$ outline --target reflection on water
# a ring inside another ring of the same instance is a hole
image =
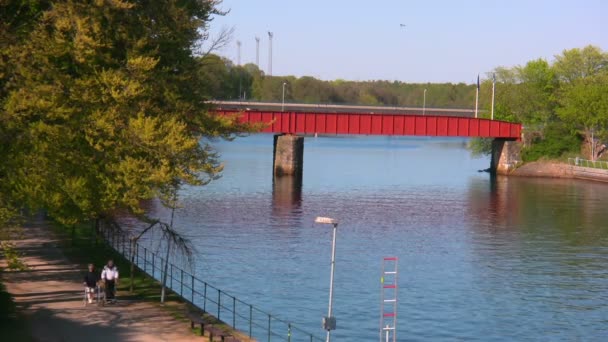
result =
[[[279,219],[282,217],[287,219],[295,216],[299,216],[302,198],[302,176],[294,176],[273,177],[272,207],[273,216]]]
[[[227,168],[222,178],[203,188],[188,188],[182,193],[183,207],[176,215],[176,225],[193,239],[198,250],[197,275],[246,301],[321,335],[320,320],[327,308],[331,230],[311,223],[316,215],[333,216],[341,220],[338,233],[335,290],[336,341],[376,341],[380,310],[380,270],[382,257],[395,254],[400,260],[398,337],[400,341],[421,340],[570,340],[602,341],[608,333],[608,235],[607,188],[604,184],[558,180],[492,177],[476,171],[488,167],[488,159],[471,159],[463,140],[395,137],[306,138],[303,179],[272,178],[272,136],[261,135],[218,144]]]

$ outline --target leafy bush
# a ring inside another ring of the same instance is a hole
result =
[[[492,144],[493,138],[471,138],[467,146],[471,153],[475,157],[480,157],[486,155],[491,155],[492,151]]]
[[[535,161],[543,157],[548,158],[557,158],[568,152],[579,152],[581,147],[582,139],[578,134],[573,132],[563,124],[559,123],[553,123],[546,126],[542,137],[538,137],[533,140],[531,145],[522,151],[522,158],[524,162],[528,162]]]

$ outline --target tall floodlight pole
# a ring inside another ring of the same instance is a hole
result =
[[[423,96],[423,115],[425,115],[426,103],[426,95],[427,89],[424,89]]]
[[[284,111],[285,99],[285,88],[287,84],[286,82],[283,82],[282,87],[282,104],[281,109],[282,113]]]
[[[241,41],[237,40],[236,45],[237,43],[237,65],[240,66],[241,64]]]
[[[268,30],[269,44],[269,61],[268,72],[269,76],[272,76],[272,45],[273,33],[269,31]]]
[[[336,319],[332,316],[333,302],[334,273],[335,269],[335,258],[336,236],[337,228],[338,224],[338,220],[326,217],[318,217],[315,219],[315,223],[325,224],[329,224],[333,225],[332,251],[331,262],[330,284],[329,295],[328,316],[323,318],[322,324],[324,329],[327,331],[326,342],[330,342],[330,331],[336,329]]]
[[[256,36],[255,38],[256,42],[256,64],[258,67],[259,69],[259,48],[260,38]]]
[[[239,88],[238,99],[241,100],[242,98],[242,72],[240,68],[238,69],[239,75]],[[237,39],[237,65],[240,66],[241,64],[241,41],[238,41]]]
[[[492,93],[491,110],[491,120],[495,119],[494,118],[494,110],[495,92],[495,88],[496,78],[494,73],[493,72],[493,76]]]

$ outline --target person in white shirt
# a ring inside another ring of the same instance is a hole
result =
[[[101,274],[101,278],[105,283],[106,300],[115,302],[115,287],[118,281],[119,275],[117,267],[114,265],[113,260],[109,260],[106,266],[105,265]]]

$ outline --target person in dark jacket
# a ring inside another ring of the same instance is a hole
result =
[[[88,296],[88,302],[91,303],[93,302],[96,287],[99,280],[99,276],[95,270],[93,264],[89,264],[87,273],[85,274],[83,283],[85,287],[85,290]]]

